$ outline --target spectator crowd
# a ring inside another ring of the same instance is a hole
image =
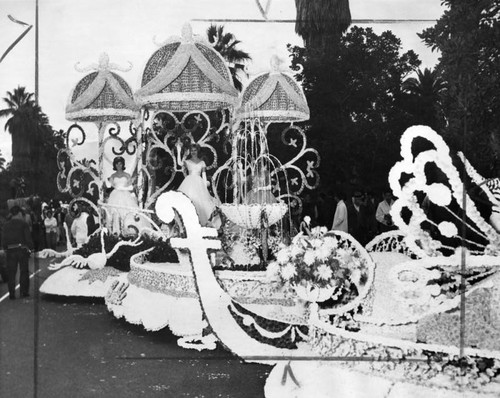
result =
[[[316,226],[324,226],[331,230],[347,232],[364,246],[378,234],[395,229],[390,213],[394,199],[391,191],[388,189],[378,197],[373,192],[357,190],[352,191],[350,195],[346,195],[342,190],[336,190],[331,196],[322,191],[315,199],[311,194],[305,194],[302,199],[302,210],[295,216],[295,222],[299,231],[305,234]]]
[[[0,241],[6,241],[5,227],[11,219],[23,220],[30,235],[30,249],[36,252],[48,248],[56,251],[58,247],[66,248],[68,241],[73,246],[80,247],[88,237],[98,228],[95,215],[90,207],[78,205],[71,210],[66,202],[55,200],[42,201],[37,195],[27,198],[7,200],[7,209],[0,209]],[[0,251],[0,280],[6,283],[8,278],[7,271],[7,249],[2,247]]]

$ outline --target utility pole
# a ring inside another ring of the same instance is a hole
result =
[[[39,57],[39,13],[38,0],[35,0],[35,56],[35,101],[36,105],[39,105],[39,65],[38,61]]]

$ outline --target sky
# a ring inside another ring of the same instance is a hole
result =
[[[248,66],[250,76],[269,70],[269,60],[274,53],[284,60],[288,60],[287,43],[302,45],[302,39],[294,33],[294,23],[274,22],[265,22],[254,0],[39,0],[39,92],[39,103],[54,129],[67,130],[72,123],[65,119],[65,107],[71,91],[85,73],[77,72],[74,67],[77,62],[83,67],[97,62],[100,54],[106,52],[113,63],[126,67],[130,61],[134,67],[128,72],[118,72],[129,84],[134,92],[140,88],[140,78],[145,64],[158,47],[155,42],[161,43],[170,36],[180,36],[181,28],[186,22],[190,22],[195,34],[204,35],[210,22],[199,19],[219,21],[225,19],[251,19],[263,22],[224,22],[225,30],[234,34],[241,43],[240,48],[250,53],[253,60]],[[416,19],[437,20],[443,12],[440,0],[350,0],[351,13],[354,20],[379,19]],[[7,91],[11,91],[18,86],[25,86],[29,92],[35,92],[35,28],[0,62],[0,98],[4,98]],[[377,34],[389,29],[402,40],[403,50],[413,49],[422,61],[422,67],[432,67],[436,64],[439,54],[431,52],[418,38],[417,33],[435,23],[431,22],[403,22],[390,24],[370,23],[357,24],[364,27],[371,26]],[[0,55],[26,28],[12,22],[6,17],[10,14],[18,20],[31,24],[35,23],[35,0],[0,0]],[[260,0],[262,5],[269,1],[268,19],[291,20],[295,18],[295,0]],[[8,161],[12,160],[10,134],[4,130],[5,119],[0,119],[0,152]],[[91,123],[83,126],[89,134],[88,142],[95,140],[96,128]],[[0,110],[5,103],[0,99]]]

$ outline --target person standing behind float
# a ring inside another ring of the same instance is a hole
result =
[[[87,219],[89,215],[85,212],[79,211],[77,216],[74,220],[71,227],[71,233],[75,240],[77,248],[81,247],[87,240],[88,232]]]
[[[66,244],[66,240],[67,238],[66,233],[64,228],[65,220],[68,210],[67,211],[67,206],[64,206],[64,204],[60,204],[60,209],[57,220],[58,224],[59,236],[58,242],[62,244]]]
[[[26,222],[19,206],[13,206],[10,211],[11,219],[4,224],[2,238],[2,247],[6,252],[7,269],[9,296],[11,300],[15,299],[15,290],[17,270],[20,267],[20,291],[22,297],[29,297],[29,257],[33,248],[33,244],[30,231],[29,226]]]
[[[344,201],[344,197],[342,193],[336,192],[334,195],[334,199],[337,203],[335,212],[332,226],[332,230],[342,231],[348,233],[348,214],[346,205]]]
[[[326,226],[331,225],[333,217],[333,207],[331,199],[333,199],[325,192],[320,192],[318,199],[317,205],[316,205],[318,212],[318,226]]]
[[[394,201],[391,191],[385,191],[383,196],[384,200],[379,203],[376,212],[376,219],[378,222],[379,232],[381,233],[389,231],[395,229],[390,212],[392,205]]]
[[[67,235],[68,233],[67,239],[69,239],[69,241],[72,245],[75,241],[74,237],[72,234],[71,228],[74,220],[75,218],[72,211],[71,212],[68,205],[67,213],[64,219],[64,223],[66,224],[67,230]]]
[[[348,215],[348,230],[349,234],[353,236],[357,241],[363,245],[369,242],[367,241],[368,229],[368,222],[366,206],[365,206],[363,194],[359,191],[355,191],[351,199],[346,204]]]
[[[24,220],[25,220],[29,227],[31,234],[32,228],[32,221],[31,212],[30,208],[26,207],[21,207],[21,212],[23,215]]]
[[[58,237],[58,224],[56,219],[53,215],[53,211],[48,209],[47,215],[44,221],[45,230],[46,238],[47,245],[49,249],[56,250],[57,243]]]

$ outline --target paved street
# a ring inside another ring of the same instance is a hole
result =
[[[0,302],[0,397],[16,398],[37,397],[41,398],[58,397],[220,397],[262,397],[266,377],[271,368],[263,365],[245,364],[221,348],[214,351],[199,352],[178,347],[174,336],[167,330],[147,332],[142,328],[116,319],[108,313],[102,299],[63,299],[58,297],[38,296],[33,292],[35,282],[41,284],[50,273],[46,268],[47,260],[38,260],[41,271],[38,275],[38,281],[31,279],[30,298],[10,301],[7,297]],[[4,282],[0,287],[0,299],[8,292]],[[31,263],[32,273],[34,266],[32,258]],[[38,366],[35,373],[35,362]]]

